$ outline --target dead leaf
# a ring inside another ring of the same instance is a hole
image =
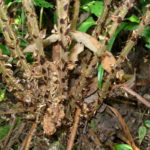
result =
[[[76,66],[76,64],[72,63],[68,63],[67,66],[68,71],[69,70],[73,70]]]
[[[39,36],[42,40],[43,39],[46,37],[46,29],[44,29],[40,31]]]
[[[122,70],[117,71],[116,75],[116,79],[117,77],[120,81],[123,80],[124,72],[124,70],[120,69]]]
[[[70,61],[74,62],[78,61],[78,56],[84,49],[84,45],[80,43],[78,43],[73,47],[70,57]]]
[[[79,43],[85,44],[83,45],[86,47],[94,53],[97,54],[100,49],[101,45],[99,41],[98,41],[93,37],[85,33],[78,31],[71,30],[70,33],[71,37]]]
[[[110,52],[106,51],[103,55],[102,58],[102,62],[101,63],[105,71],[107,71],[109,74],[112,70],[112,68],[116,63],[116,59],[115,58]]]
[[[86,95],[86,96],[90,95],[95,92],[98,88],[98,78],[97,77],[93,77],[95,78],[91,79],[91,84],[90,82],[88,86],[89,90]]]
[[[60,104],[56,105],[56,106],[54,105],[50,106],[47,110],[47,112],[44,116],[43,123],[43,127],[45,134],[50,135],[54,134],[56,132],[56,128],[60,126],[61,124],[61,122],[65,115],[64,112],[64,106]]]
[[[135,85],[136,77],[136,73],[134,73],[134,74],[130,76],[131,77],[127,80],[128,81],[124,83],[127,87],[131,88]]]
[[[60,40],[60,35],[58,34],[53,34],[51,35],[45,39],[43,41],[43,46],[45,47],[51,44],[52,43],[56,42],[56,41]]]
[[[61,37],[57,34],[52,34],[52,35],[43,40],[43,46],[45,47],[51,44],[52,43],[53,43],[59,40],[60,38]],[[36,43],[33,43],[29,45],[22,51],[25,52],[33,52],[31,53],[35,52],[36,48]]]
[[[98,97],[98,93],[95,93],[93,94],[88,97],[84,98],[84,103],[85,101],[88,105],[89,104],[96,101],[97,99],[98,101],[99,95]]]

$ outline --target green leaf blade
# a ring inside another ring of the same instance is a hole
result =
[[[145,126],[140,126],[139,130],[138,131],[139,143],[141,144],[147,132],[147,130]]]
[[[101,16],[101,15],[103,11],[104,6],[104,2],[102,1],[91,1],[87,3],[85,4],[87,5],[83,5],[81,8],[85,11],[90,12],[92,14],[93,14],[98,17]]]
[[[131,146],[127,144],[115,144],[114,146],[116,150],[133,150]]]
[[[102,86],[103,78],[104,70],[102,66],[103,65],[99,65],[98,70],[98,86],[101,90]]]
[[[4,126],[0,126],[0,140],[1,140],[6,136],[8,135],[10,128],[10,126],[6,125]]]
[[[125,19],[128,20],[131,22],[138,23],[139,25],[140,21],[139,17],[138,17],[134,14],[133,14],[129,17]]]
[[[144,123],[146,127],[150,128],[150,120],[146,120]]]
[[[93,19],[94,18],[90,17],[88,18],[82,23],[81,24],[78,28],[79,31],[83,32],[87,32],[89,28],[97,24],[96,23]]]
[[[0,50],[1,50],[3,55],[7,55],[10,56],[11,54],[10,50],[4,45],[1,44],[0,46]]]
[[[6,91],[6,89],[2,89],[1,91],[0,89],[0,102],[4,100]]]
[[[51,5],[51,3],[44,0],[34,0],[35,7],[36,6],[37,6],[45,8],[53,8],[54,7],[52,3]]]

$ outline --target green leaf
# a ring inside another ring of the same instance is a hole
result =
[[[116,31],[112,38],[109,40],[107,48],[110,52],[111,50],[113,45],[116,38],[120,32],[121,31],[124,29],[127,24],[126,22],[122,22],[121,24]]]
[[[16,122],[16,126],[17,126],[22,122],[20,121],[24,118],[22,116],[18,116]]]
[[[135,15],[134,14],[129,17],[124,20],[129,20],[131,22],[140,24],[138,23],[140,23],[140,19]]]
[[[6,87],[5,89],[1,89],[0,92],[0,102],[4,100],[6,91]]]
[[[10,56],[11,54],[10,50],[4,45],[1,44],[0,47],[1,50],[3,55],[7,55]]]
[[[89,28],[93,26],[94,25],[96,25],[96,22],[92,19],[94,18],[90,17],[88,18],[82,23],[81,24],[78,28],[79,31],[83,32],[87,32]]]
[[[145,27],[144,32],[143,30],[142,35],[144,39],[147,43],[150,43],[150,26],[146,26],[148,27]]]
[[[137,23],[129,22],[128,22],[125,27],[124,30],[127,31],[125,30],[131,31],[135,30],[138,26],[138,24]]]
[[[10,128],[10,126],[6,125],[4,126],[0,126],[0,140],[4,138],[4,137],[8,135]]]
[[[94,130],[95,128],[96,130],[96,122],[93,120],[91,120],[88,124],[89,127]]]
[[[20,46],[24,48],[26,47],[28,43],[26,41],[22,40],[21,41]]]
[[[146,26],[148,27],[145,27],[143,33],[142,31],[142,35],[146,43],[145,46],[146,48],[150,49],[150,35],[149,37],[150,33],[150,26]]]
[[[96,15],[97,17],[101,16],[101,15],[103,11],[104,6],[104,2],[102,1],[92,1],[83,6],[81,8],[86,11],[91,13],[92,14]]]
[[[138,135],[140,145],[141,144],[147,132],[147,130],[145,126],[140,126],[139,130],[138,131]]]
[[[145,44],[145,47],[149,49],[150,49],[150,44]]]
[[[100,66],[99,64],[98,69],[98,87],[101,88],[102,88],[102,84],[103,78],[104,70],[101,64]]]
[[[21,3],[23,1],[19,0],[13,0],[15,1],[8,0],[4,0],[4,2],[7,6],[7,8],[8,8],[14,4],[15,3]]]
[[[116,150],[133,150],[131,146],[127,144],[115,144],[114,146]]]
[[[25,23],[25,18],[26,20],[25,14],[23,8],[21,10],[21,24],[24,25]]]
[[[82,0],[80,1],[81,5],[86,5],[90,2],[92,1],[90,0]]]
[[[146,127],[150,128],[150,120],[146,120],[144,123]]]
[[[26,57],[27,63],[28,61],[31,65],[34,61],[34,60],[32,56],[32,53],[30,52],[26,52]]]
[[[17,24],[15,25],[21,24],[21,17],[19,16],[17,16],[14,23]]]
[[[36,6],[37,6],[45,8],[53,8],[54,7],[52,3],[51,5],[51,3],[44,0],[34,0],[35,7]]]

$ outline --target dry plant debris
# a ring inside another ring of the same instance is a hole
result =
[[[106,99],[109,93],[113,92],[114,86],[113,80],[118,77],[121,81],[125,81],[124,77],[125,73],[121,68],[122,63],[124,63],[128,54],[136,44],[137,40],[141,35],[144,28],[150,24],[150,5],[147,6],[147,10],[141,19],[141,23],[138,25],[137,29],[133,30],[132,34],[127,41],[119,56],[115,58],[115,57],[107,48],[108,42],[113,36],[118,27],[124,19],[128,12],[134,6],[134,0],[127,0],[118,6],[117,12],[111,12],[108,7],[112,4],[112,0],[104,1],[104,9],[101,17],[98,18],[97,23],[93,31],[92,35],[75,30],[78,21],[80,1],[75,0],[74,5],[73,19],[71,21],[69,14],[71,2],[68,0],[56,0],[57,26],[54,33],[45,38],[45,33],[39,29],[38,21],[33,2],[32,0],[22,0],[22,5],[27,19],[28,35],[28,39],[30,42],[25,49],[20,47],[20,41],[11,24],[9,24],[10,21],[4,1],[0,1],[0,27],[4,36],[6,45],[9,47],[12,55],[10,56],[3,55],[0,50],[0,74],[2,77],[2,82],[7,86],[7,90],[14,95],[17,100],[20,101],[27,110],[9,111],[3,114],[26,112],[28,116],[32,115],[32,126],[30,123],[30,128],[27,135],[22,142],[21,149],[25,150],[29,149],[35,134],[36,134],[38,125],[40,125],[43,129],[43,133],[47,136],[52,136],[63,123],[63,121],[67,118],[69,127],[73,126],[67,146],[67,150],[72,150],[80,121],[80,117],[90,119],[103,104],[104,99]],[[133,150],[139,150],[135,144],[127,125],[117,110],[109,106],[108,107],[117,117],[119,121],[128,142],[132,146]],[[97,66],[100,62],[106,72],[105,75],[105,80],[101,89],[98,88],[97,80]],[[150,107],[150,103],[132,90],[122,83],[114,87],[120,87],[132,95],[137,97],[138,100],[148,107]],[[28,63],[25,57],[25,52],[32,52],[34,60],[32,64]],[[45,50],[49,45],[52,50],[52,55],[49,59],[46,55]],[[91,131],[91,135],[96,139],[95,143],[101,147],[103,146],[93,131]],[[99,38],[103,30],[105,30],[105,34],[103,42],[99,42],[98,38]],[[5,149],[9,140],[11,141],[11,137],[9,135],[6,141],[0,148]],[[28,111],[31,107],[32,111]],[[111,16],[108,15],[110,11]],[[17,73],[14,72],[18,69]],[[4,112],[0,112],[1,115]],[[20,128],[22,132],[22,126]],[[15,66],[16,69],[12,68]],[[74,113],[76,114],[74,118]]]

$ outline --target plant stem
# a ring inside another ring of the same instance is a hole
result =
[[[80,0],[74,0],[74,6],[73,19],[71,21],[71,29],[76,29],[77,22],[79,14],[80,8]]]

